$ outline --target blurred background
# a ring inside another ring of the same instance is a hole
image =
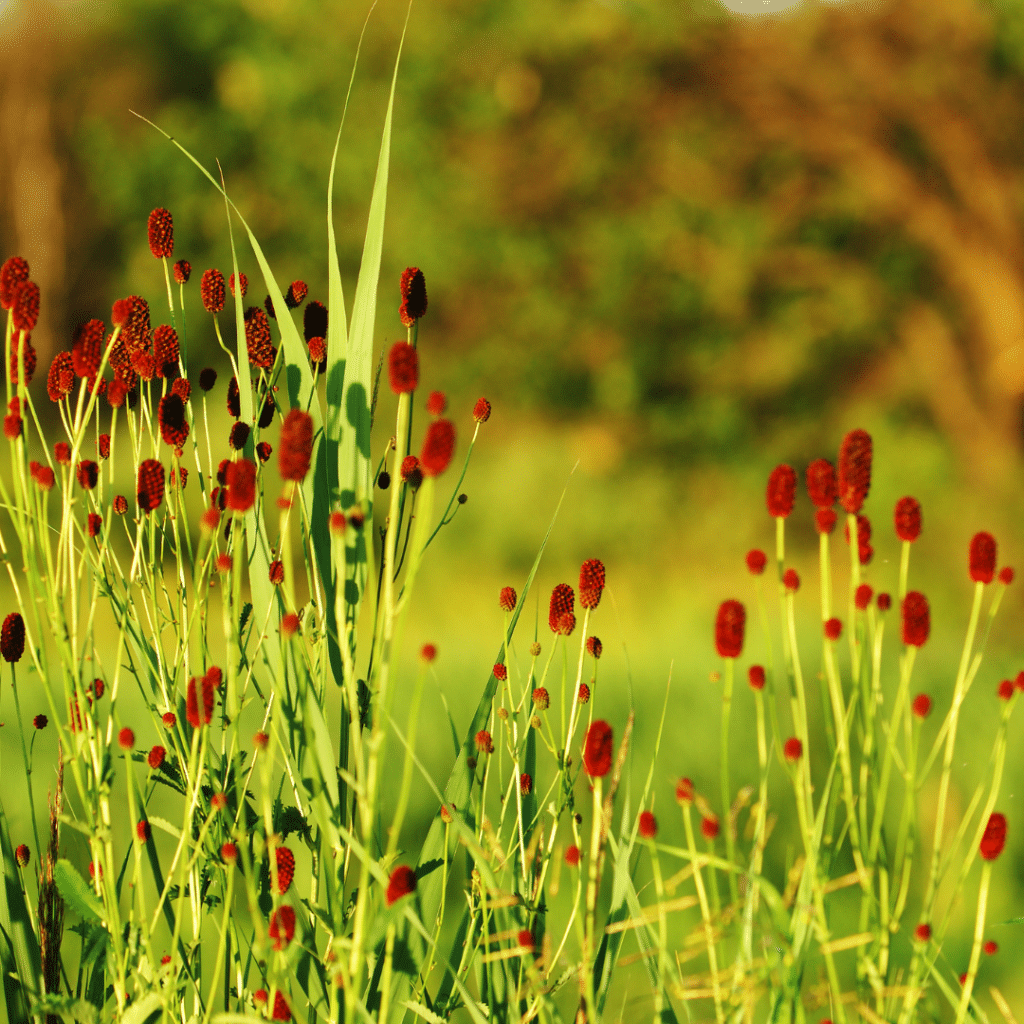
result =
[[[430,306],[419,332],[423,389],[444,389],[464,440],[478,395],[493,402],[464,485],[470,500],[441,536],[408,630],[410,653],[427,640],[438,643],[437,680],[464,729],[499,643],[501,585],[521,585],[575,466],[536,585],[543,644],[547,595],[589,556],[605,560],[610,585],[593,624],[605,645],[597,693],[599,711],[621,728],[631,699],[637,709],[637,781],[645,779],[668,677],[670,713],[653,778],[668,842],[682,838],[671,785],[685,773],[717,804],[718,663],[712,641],[715,609],[728,596],[754,603],[744,552],[775,540],[763,490],[774,465],[833,458],[846,431],[863,426],[874,438],[872,586],[896,591],[899,552],[891,508],[904,493],[919,497],[925,512],[910,579],[933,603],[933,631],[914,680],[946,713],[970,605],[966,544],[982,528],[997,535],[1001,564],[1021,564],[1024,459],[1024,7],[1012,0],[897,0],[869,4],[665,2],[654,0],[437,0],[414,4],[398,79],[377,334],[380,350],[400,337],[398,277],[408,264],[425,270]],[[195,276],[185,293],[193,371],[220,362],[198,299],[198,275],[208,266],[230,267],[223,201],[185,158],[131,110],[152,119],[224,179],[283,282],[303,277],[313,298],[326,301],[325,181],[366,4],[343,0],[73,3],[9,0],[0,16],[0,249],[27,257],[44,296],[35,342],[43,368],[85,318],[108,317],[113,298],[139,291],[159,310],[164,280],[146,245],[146,216],[158,205],[173,211],[177,257],[191,260]],[[339,155],[335,213],[346,298],[350,309],[404,3],[379,0],[368,25]],[[999,806],[1010,817],[1009,848],[995,875],[988,919],[1004,953],[983,962],[979,985],[996,984],[1024,1014],[1022,971],[1024,892],[1024,731],[1017,713]],[[1009,590],[964,714],[953,807],[965,808],[987,771],[999,717],[997,682],[1024,669],[1021,584]],[[790,521],[790,555],[804,579],[805,669],[818,666],[817,541],[805,495]],[[754,781],[752,704],[741,686],[735,714],[734,779]],[[966,968],[978,868],[974,868],[943,965],[950,978]],[[424,730],[425,755],[437,779],[446,777],[452,751],[443,727]],[[252,254],[241,255],[255,303],[264,295]],[[765,659],[759,635],[751,629],[742,666]],[[780,878],[791,850],[780,837],[770,860]],[[845,584],[846,550],[837,532],[837,594]],[[386,424],[394,409],[383,392],[377,420]],[[930,743],[941,713],[924,725]]]

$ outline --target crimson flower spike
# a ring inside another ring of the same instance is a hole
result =
[[[769,513],[776,518],[786,518],[792,513],[795,500],[796,474],[793,468],[786,464],[781,464],[775,468],[769,476],[766,499]]]
[[[986,585],[992,582],[995,572],[997,550],[996,541],[991,534],[984,532],[979,532],[971,539],[969,551],[969,571],[972,581],[981,583]]]
[[[840,448],[838,471],[839,500],[846,512],[853,514],[860,512],[869,490],[871,481],[872,447],[872,440],[869,434],[861,429],[855,429],[845,436]]]
[[[603,563],[597,559],[588,559],[581,565],[579,584],[579,595],[581,608],[592,609],[598,606],[605,584],[605,569]]]
[[[838,499],[838,484],[835,468],[827,459],[817,459],[808,466],[806,473],[806,483],[809,496],[816,509],[830,509]]]
[[[742,603],[736,600],[725,600],[719,607],[715,627],[715,639],[716,649],[719,655],[724,658],[735,658],[740,656],[743,647],[745,627],[745,609]]]

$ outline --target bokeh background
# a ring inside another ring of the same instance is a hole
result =
[[[916,685],[947,709],[971,599],[965,552],[977,529],[997,535],[1001,564],[1021,564],[1024,462],[1024,8],[1012,0],[897,0],[868,4],[733,5],[701,0],[427,0],[414,4],[398,82],[377,334],[380,349],[400,337],[397,279],[407,264],[424,269],[431,303],[419,333],[424,387],[445,389],[464,440],[480,393],[494,404],[464,486],[470,500],[440,537],[409,626],[410,653],[427,640],[438,643],[437,681],[461,730],[466,725],[499,643],[498,588],[522,583],[565,486],[569,487],[537,580],[541,628],[550,587],[574,579],[583,558],[602,557],[610,585],[593,624],[605,645],[597,692],[601,713],[621,727],[631,701],[637,713],[635,779],[645,778],[669,674],[669,719],[654,772],[656,804],[668,842],[682,838],[671,785],[686,773],[717,803],[718,705],[712,619],[722,598],[754,599],[742,555],[774,541],[763,489],[772,466],[834,456],[844,432],[860,425],[874,436],[872,585],[895,591],[898,557],[891,507],[905,493],[923,502],[925,530],[914,552],[911,581],[933,601],[933,636],[918,662]],[[44,368],[84,318],[107,315],[114,297],[140,291],[159,309],[163,277],[146,244],[146,215],[157,205],[173,210],[177,251],[196,271],[230,264],[223,202],[189,162],[131,110],[152,119],[212,168],[215,161],[282,281],[305,278],[312,298],[326,299],[325,180],[366,4],[343,0],[228,0],[196,6],[157,0],[81,3],[11,0],[0,14],[0,249],[27,257],[45,298],[35,342]],[[368,25],[339,153],[335,212],[347,302],[351,302],[404,3],[379,0]],[[1019,1016],[1024,1012],[1024,927],[1006,922],[1024,912],[1024,731],[1017,713],[999,806],[1010,817],[1009,847],[996,872],[988,919],[1003,951],[982,964],[981,989],[998,984]],[[953,810],[965,808],[987,771],[999,714],[997,682],[1024,669],[1024,597],[1019,583],[1009,591],[962,721]],[[817,671],[817,542],[806,497],[790,520],[791,555],[804,580],[805,670]],[[753,707],[741,686],[735,714],[734,778],[754,780]],[[944,966],[950,977],[966,968],[978,868],[966,886]],[[193,370],[219,361],[194,279],[187,300]],[[439,701],[423,740],[426,763],[443,780],[452,756]],[[780,879],[792,849],[781,832],[769,861]],[[754,630],[742,666],[765,657]],[[845,549],[838,536],[838,589],[845,585]],[[261,300],[254,258],[240,260]],[[394,408],[383,394],[377,420],[386,423]],[[435,807],[425,799],[410,837]],[[924,788],[924,830],[935,795]]]

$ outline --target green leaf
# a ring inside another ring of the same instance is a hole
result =
[[[67,859],[60,858],[54,867],[54,879],[63,898],[70,908],[82,919],[99,923],[103,922],[103,907],[101,901]]]
[[[122,1024],[142,1024],[155,1013],[161,1010],[162,1002],[160,994],[156,993],[149,993],[140,1000],[129,1007],[121,1018]]]
[[[4,929],[14,955],[18,979],[29,1000],[41,993],[41,960],[39,946],[32,926],[20,881],[3,806],[0,801],[0,852],[3,858],[4,884],[0,888],[0,925]]]

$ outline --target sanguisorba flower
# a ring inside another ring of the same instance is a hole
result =
[[[549,627],[553,633],[567,636],[571,634],[575,626],[575,618],[574,611],[575,595],[570,585],[563,583],[557,585],[553,590],[549,604]]]
[[[217,268],[211,268],[203,273],[200,286],[202,303],[207,312],[215,315],[224,309],[226,294],[225,283],[223,275]]]
[[[592,609],[598,606],[605,584],[605,569],[603,563],[598,559],[588,559],[581,565],[579,581],[579,596],[581,608]]]
[[[969,573],[972,580],[986,585],[992,582],[995,574],[997,551],[996,541],[992,535],[986,532],[978,532],[971,540],[969,550]]]
[[[748,680],[752,689],[760,691],[764,689],[766,678],[763,666],[757,665],[752,665],[748,670]]]
[[[162,439],[165,443],[174,448],[182,448],[189,436],[190,426],[186,418],[185,404],[180,396],[173,391],[164,395],[160,400],[158,408],[158,421]]]
[[[476,733],[474,740],[475,747],[478,753],[485,753],[490,754],[494,752],[493,740],[490,733],[486,730],[481,730]]]
[[[791,737],[784,743],[784,755],[787,761],[791,763],[795,763],[800,760],[803,752],[803,748],[802,743],[799,738]]]
[[[16,286],[29,279],[30,274],[29,265],[23,257],[14,256],[9,258],[0,268],[0,306],[5,310],[11,310]]]
[[[824,623],[824,633],[827,639],[834,641],[840,638],[842,630],[842,623],[838,618],[832,617]]]
[[[610,771],[613,752],[613,733],[612,728],[608,722],[603,720],[596,720],[591,724],[585,739],[583,755],[584,767],[590,777],[595,778],[604,776]]]
[[[294,877],[295,865],[294,855],[288,847],[282,846],[276,848],[275,852],[277,867],[278,892],[283,895],[289,888]]]
[[[787,593],[795,593],[799,590],[800,584],[800,579],[799,575],[795,569],[790,568],[785,571],[782,579],[783,585]]]
[[[161,503],[163,499],[165,483],[165,477],[164,468],[160,462],[154,459],[146,459],[140,465],[137,478],[137,498],[139,506],[143,512],[149,513],[156,509]]]
[[[839,499],[843,507],[848,513],[855,514],[860,511],[870,489],[872,457],[872,440],[869,434],[861,429],[855,429],[845,436],[840,446],[838,471]]]
[[[912,703],[912,711],[915,716],[922,720],[928,717],[932,708],[932,701],[929,695],[924,693],[917,694]]]
[[[14,296],[11,312],[14,329],[21,331],[30,332],[34,330],[38,319],[40,304],[40,290],[37,284],[29,280],[19,283],[14,290]]]
[[[160,768],[164,761],[166,754],[166,749],[160,745],[156,745],[152,747],[147,756],[147,763],[151,769],[156,770]]]
[[[502,609],[507,612],[513,611],[517,602],[517,595],[515,589],[509,586],[501,588],[499,599],[499,604]]]
[[[311,417],[301,409],[293,408],[284,418],[281,429],[280,442],[278,449],[278,465],[282,480],[301,482],[309,472],[313,442],[313,422]]]
[[[269,937],[274,941],[273,946],[274,950],[282,950],[292,941],[295,931],[296,917],[294,909],[289,905],[285,904],[273,910],[270,917],[268,932]]]
[[[761,575],[764,571],[767,561],[767,557],[764,551],[757,549],[752,549],[747,554],[745,559],[748,569],[752,575]]]
[[[477,400],[474,406],[473,413],[474,420],[478,423],[482,423],[487,421],[491,413],[491,404],[486,398],[482,397]]]
[[[549,693],[545,687],[536,687],[532,693],[532,699],[535,706],[538,710],[547,710],[550,704],[550,698]]]
[[[71,358],[72,366],[76,375],[82,378],[92,377],[98,372],[103,355],[105,326],[102,320],[91,319],[78,327],[73,340]]]
[[[16,863],[19,868],[25,867],[29,862],[31,855],[29,847],[25,844],[20,844],[15,851],[15,857]]]
[[[657,822],[654,814],[650,810],[645,810],[639,815],[638,832],[641,837],[645,839],[654,839],[657,833]]]
[[[163,377],[173,370],[179,360],[180,348],[178,336],[173,327],[163,324],[155,329],[153,337],[153,348],[158,377]]]
[[[835,468],[827,459],[817,459],[810,464],[806,471],[806,483],[809,496],[816,509],[830,509],[838,499],[838,483]]]
[[[428,426],[419,458],[421,469],[425,477],[435,477],[443,473],[451,461],[455,444],[455,434],[454,425],[448,419],[437,419]]]
[[[268,369],[273,365],[275,354],[269,321],[265,312],[258,307],[250,307],[245,311],[244,328],[248,358],[251,365],[261,368]]]
[[[922,519],[921,506],[914,497],[907,496],[900,499],[896,504],[894,511],[894,524],[897,535],[902,541],[914,542],[921,533]]]
[[[242,459],[228,464],[226,472],[227,507],[237,513],[247,512],[253,505],[255,501],[255,489],[256,465],[248,460]]]
[[[902,641],[909,646],[922,647],[927,640],[930,632],[930,611],[927,599],[921,592],[913,591],[907,593],[902,605]]]
[[[156,208],[150,213],[148,221],[148,239],[150,250],[155,258],[170,257],[173,253],[174,244],[173,231],[173,222],[171,213],[166,208]]]
[[[308,343],[314,337],[326,338],[328,331],[328,309],[320,302],[315,300],[308,302],[303,312],[303,326],[304,340]]]
[[[192,268],[189,261],[183,259],[175,262],[173,269],[175,282],[181,285],[187,283],[190,277]]]
[[[388,362],[389,383],[392,390],[395,394],[409,394],[415,391],[418,383],[418,356],[416,348],[403,340],[394,344],[389,351]]]
[[[791,514],[794,506],[796,485],[796,474],[794,469],[786,464],[781,464],[772,471],[769,477],[766,495],[767,508],[771,516],[778,518],[786,518]]]
[[[1007,824],[1005,816],[1001,813],[995,812],[990,815],[981,840],[979,850],[983,860],[992,861],[999,857],[1005,845]]]
[[[603,646],[599,637],[594,635],[587,638],[586,645],[587,652],[596,659],[600,659],[603,650]]]
[[[285,302],[287,307],[291,309],[297,308],[304,300],[308,292],[308,287],[306,283],[300,279],[296,279],[290,284],[285,296]]]
[[[416,888],[417,879],[413,869],[405,865],[400,865],[394,869],[390,877],[386,892],[386,902],[389,907],[401,898],[414,892]]]
[[[248,280],[246,275],[240,272],[238,276],[238,281],[240,284],[242,299],[246,296],[248,288]],[[236,293],[236,276],[233,272],[229,278],[229,286],[233,297]]]
[[[428,303],[424,276],[421,270],[415,267],[409,267],[403,272],[400,282],[400,291],[402,299],[399,310],[402,324],[408,327],[425,314]]]
[[[23,619],[20,613],[12,612],[6,616],[0,628],[0,652],[7,663],[17,663],[23,655],[25,646],[26,633]]]
[[[715,644],[719,656],[726,658],[736,658],[740,656],[743,647],[745,626],[745,609],[742,603],[736,600],[726,600],[720,605],[716,619],[715,630]]]

